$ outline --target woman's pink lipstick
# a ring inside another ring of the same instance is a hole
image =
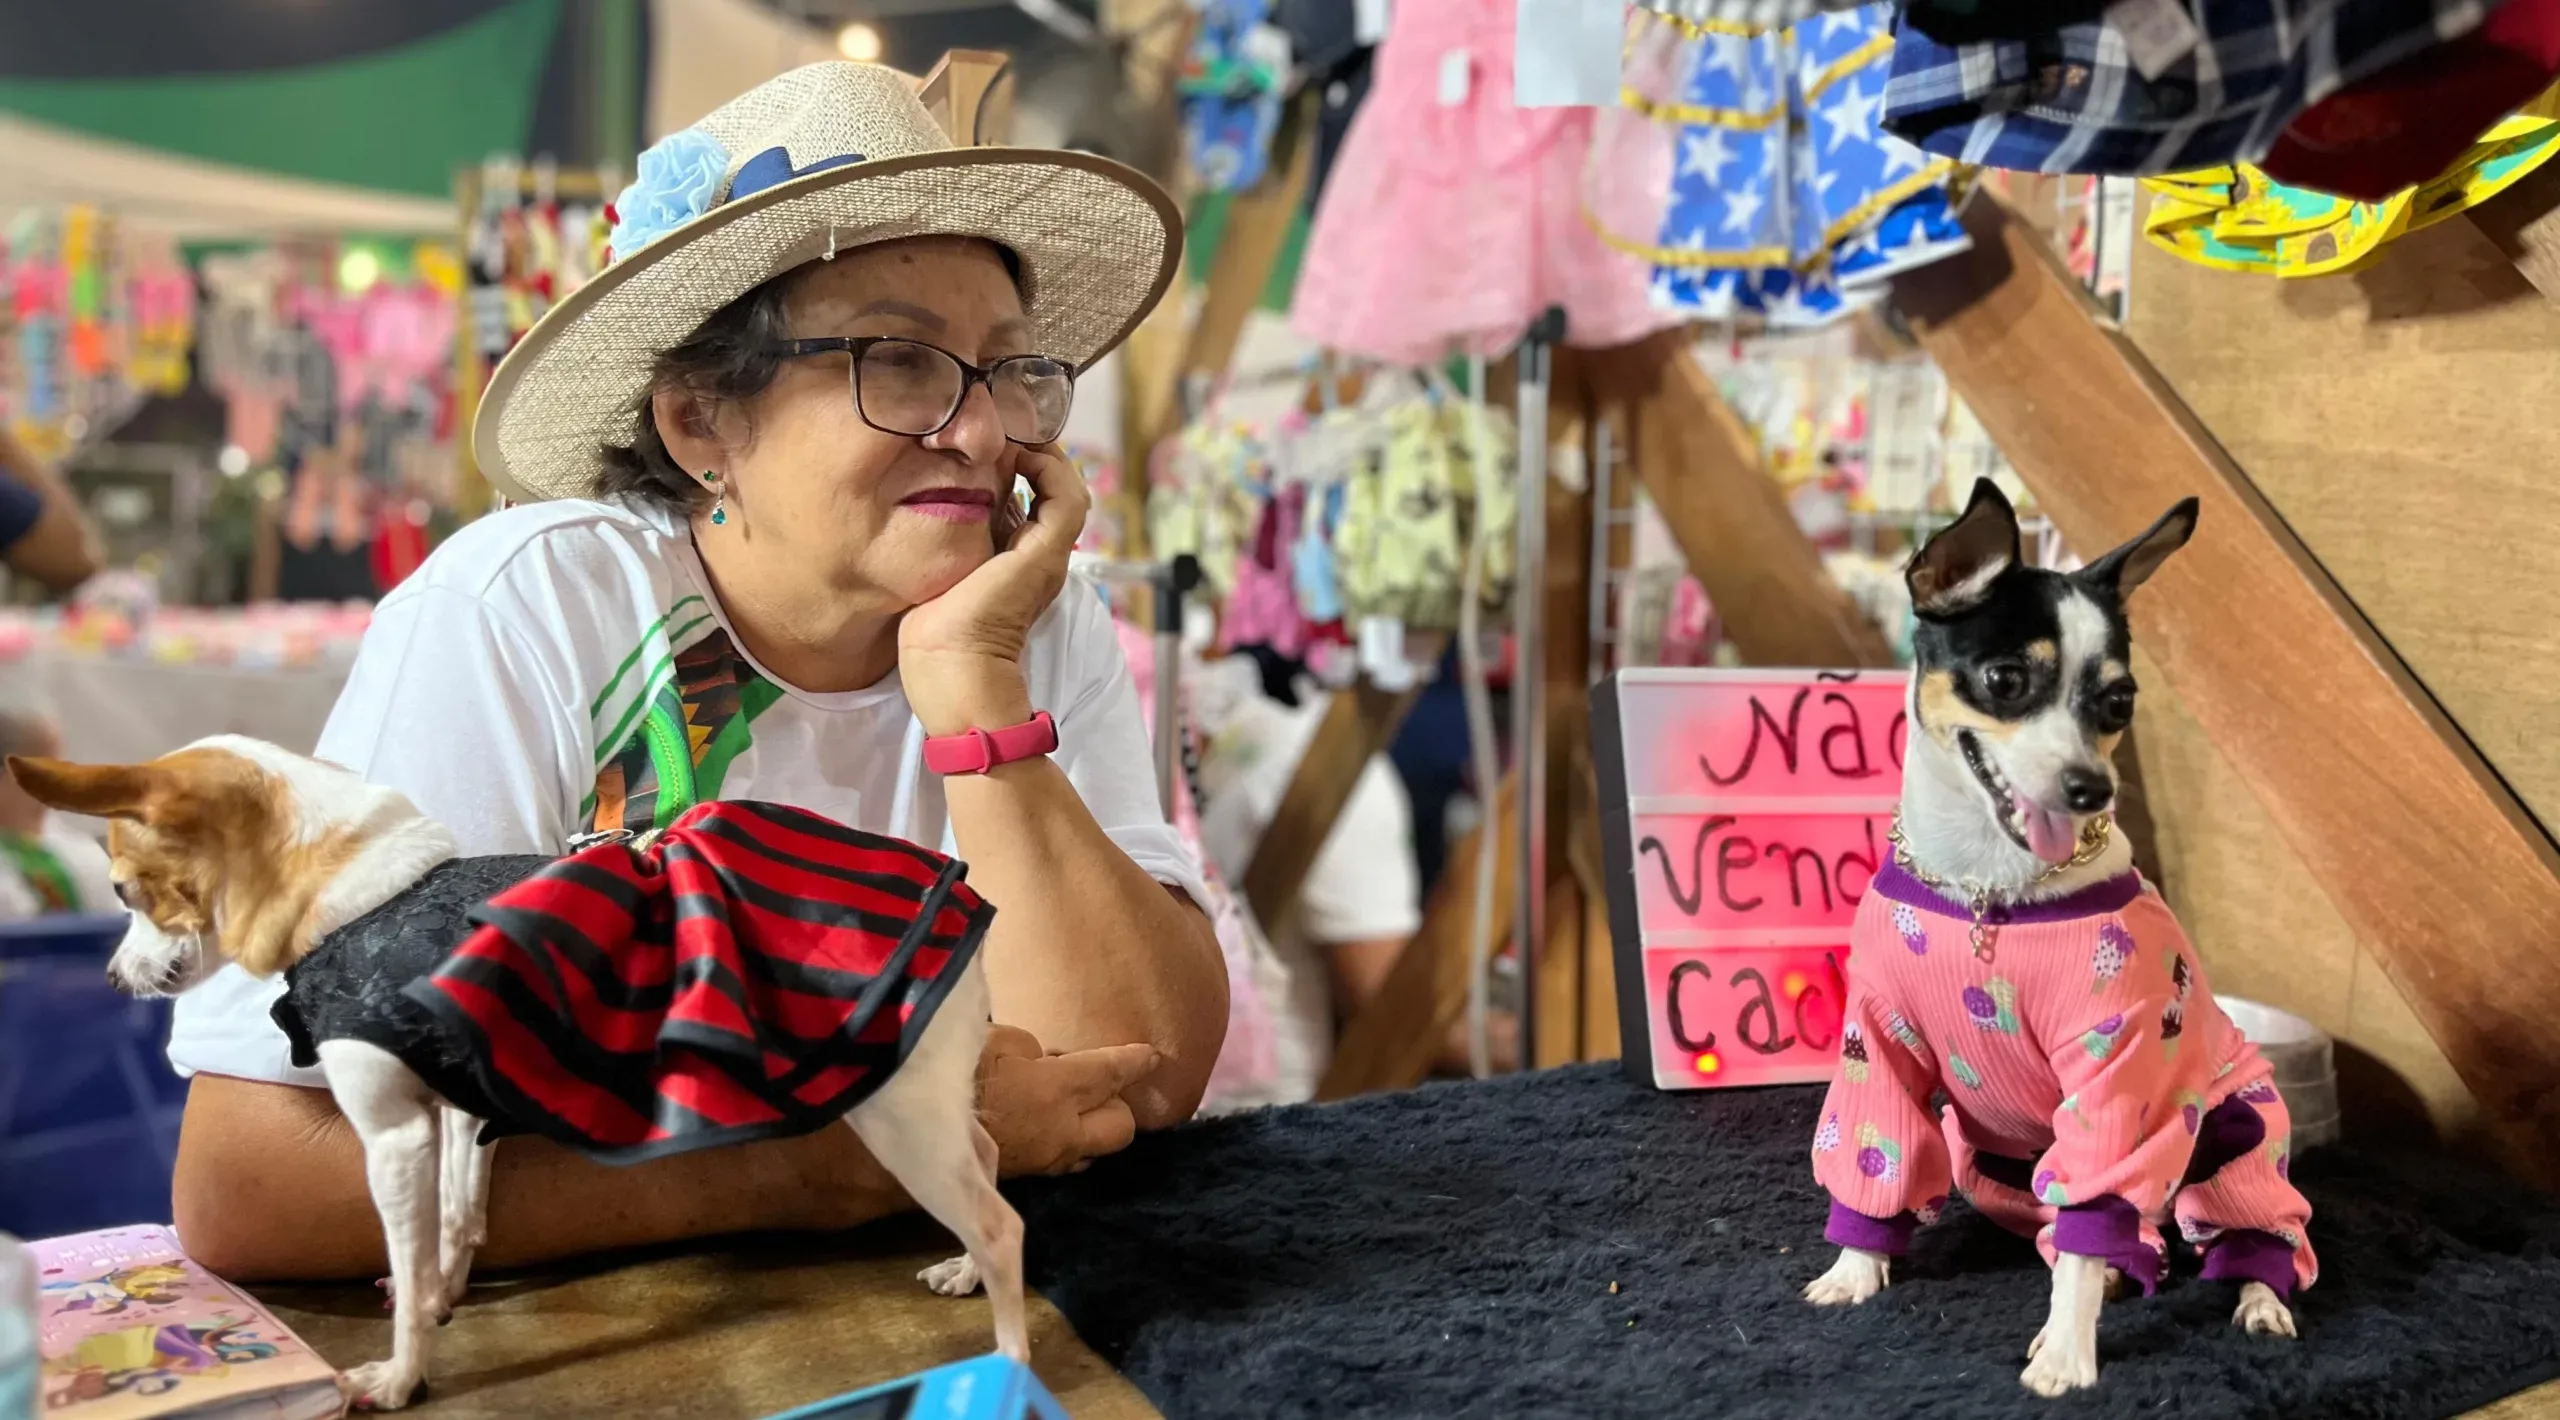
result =
[[[954,522],[985,522],[991,518],[996,496],[987,490],[953,486],[921,490],[903,499],[900,506],[927,516]]]

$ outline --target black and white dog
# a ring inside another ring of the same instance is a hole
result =
[[[2132,721],[2136,695],[2124,601],[2191,538],[2197,523],[2197,501],[2183,500],[2140,535],[2075,572],[2061,573],[2025,565],[2015,511],[1994,483],[1979,481],[1964,513],[1917,552],[1905,575],[1917,621],[1899,841],[1902,870],[1956,904],[1970,901],[1978,932],[1988,902],[1998,913],[2061,900],[2129,878],[2132,848],[2105,823],[2119,789],[2113,754]],[[2047,1396],[2094,1383],[2096,1376],[2096,1321],[2110,1276],[2107,1259],[2061,1252],[2054,1267],[2050,1315],[2031,1349],[2024,1384]],[[1806,1288],[1809,1301],[1827,1305],[1862,1303],[1888,1283],[1888,1254],[1845,1245],[1832,1268]],[[2284,1300],[2261,1282],[2247,1281],[2235,1321],[2249,1331],[2291,1335],[2294,1325]],[[1942,1053],[1971,1042],[1921,1040],[1910,1042]],[[1904,911],[1872,894],[1866,906],[1882,915]],[[1975,955],[1991,961],[1978,936]]]

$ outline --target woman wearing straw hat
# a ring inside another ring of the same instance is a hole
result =
[[[1178,216],[1144,177],[1086,154],[949,146],[902,74],[831,62],[783,74],[652,147],[618,204],[610,265],[533,328],[497,369],[473,431],[478,464],[516,506],[464,528],[381,605],[317,753],[409,796],[456,831],[463,854],[554,852],[578,834],[659,827],[705,798],[770,799],[958,853],[1001,914],[986,947],[998,1029],[984,1066],[985,1107],[1009,1172],[1062,1169],[1192,1113],[1217,1055],[1226,1019],[1225,976],[1196,869],[1160,813],[1135,692],[1101,599],[1063,584],[1089,496],[1056,447],[1078,371],[1122,340],[1167,287],[1180,245]],[[276,987],[231,971],[181,1001],[171,1059],[194,1076],[175,1188],[176,1221],[198,1259],[234,1275],[341,1275],[379,1264],[381,1242],[355,1141],[267,1015]],[[744,1228],[847,1225],[903,1205],[849,1130],[609,1171],[531,1142],[500,1149],[486,1257],[495,1264]],[[1034,491],[1027,519],[1012,500],[1017,476]]]

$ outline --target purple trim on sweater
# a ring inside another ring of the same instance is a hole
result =
[[[2054,899],[2014,904],[1990,903],[1982,920],[1996,924],[2051,923],[2111,914],[2122,910],[2140,896],[2144,886],[2138,873],[2128,872]],[[1974,919],[1971,909],[1938,893],[1895,862],[1887,862],[1871,878],[1871,890],[1882,893],[1886,898],[1926,911],[1968,922]]]
[[[1860,1213],[1834,1198],[1825,1232],[1826,1239],[1836,1245],[1889,1256],[1899,1256],[1906,1251],[1917,1221],[1913,1213],[1906,1211],[1889,1219],[1881,1219]]]
[[[2208,1243],[2201,1275],[2206,1279],[2262,1282],[2281,1299],[2290,1299],[2296,1280],[2294,1249],[2280,1238],[2260,1229],[2239,1228],[2224,1232]]]
[[[2102,1259],[2137,1283],[2146,1296],[2156,1291],[2163,1268],[2163,1255],[2141,1239],[2139,1212],[2127,1201],[2110,1193],[2088,1203],[2061,1207],[2054,1227],[2053,1244],[2057,1252]]]
[[[2249,1154],[2266,1140],[2266,1123],[2255,1107],[2234,1094],[2202,1115],[2193,1155],[2181,1186],[2192,1186],[2209,1179],[2227,1165]]]

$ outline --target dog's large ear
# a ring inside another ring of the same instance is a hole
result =
[[[2076,572],[2075,576],[2085,584],[2112,592],[2120,598],[2129,594],[2145,581],[2175,552],[2187,544],[2195,530],[2199,514],[2199,501],[2191,497],[2178,503],[2143,533]]]
[[[155,780],[150,765],[84,765],[50,758],[12,755],[6,758],[6,767],[19,786],[31,797],[49,808],[100,817],[136,819],[144,818]]]
[[[1922,617],[1943,618],[1958,615],[1980,604],[1998,575],[2021,563],[2020,534],[2013,507],[1995,483],[1986,478],[1978,480],[1966,510],[1956,521],[1934,535],[1912,559],[1905,576],[1915,612]]]

